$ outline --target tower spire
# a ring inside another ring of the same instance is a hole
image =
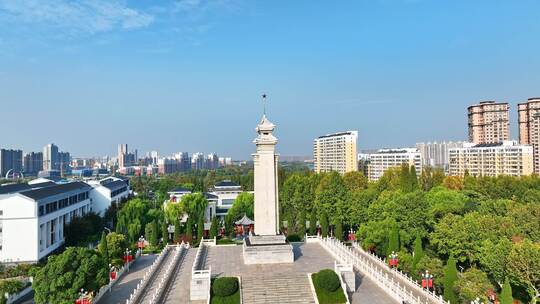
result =
[[[263,115],[266,116],[266,99],[267,95],[264,93],[262,94],[263,110]]]

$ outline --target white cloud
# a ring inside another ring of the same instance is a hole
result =
[[[64,30],[70,33],[92,33],[105,32],[117,29],[124,29],[126,30],[146,27],[152,23],[155,18],[151,15],[137,10],[133,8],[128,7],[126,3],[119,0],[84,0],[80,1],[60,0],[0,0],[0,13],[15,21],[21,21],[29,24],[50,25]]]

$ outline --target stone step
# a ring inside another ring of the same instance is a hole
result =
[[[315,303],[309,284],[307,275],[293,275],[285,274],[277,276],[266,276],[264,273],[259,276],[242,276],[242,295],[243,303],[248,304],[283,303]]]

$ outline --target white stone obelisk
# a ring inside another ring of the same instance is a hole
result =
[[[255,219],[254,231],[256,235],[267,236],[276,236],[279,232],[279,216],[278,193],[278,155],[275,151],[275,147],[277,143],[277,138],[273,136],[272,132],[274,131],[275,125],[268,120],[265,113],[256,129],[258,135],[254,142],[256,145],[256,153],[253,154],[254,164],[254,221]]]

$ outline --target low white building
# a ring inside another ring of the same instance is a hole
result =
[[[391,168],[399,167],[403,164],[407,164],[410,166],[414,166],[418,176],[421,172],[422,168],[422,162],[421,153],[415,148],[399,148],[397,149],[380,149],[377,153],[369,154],[368,176],[369,180],[375,181],[382,177],[385,171]]]
[[[217,216],[219,220],[223,220],[229,210],[238,196],[242,191],[241,186],[229,180],[225,180],[216,184],[206,195],[208,202],[208,206],[205,214],[207,219],[211,220],[215,216]]]
[[[110,177],[100,180],[88,181],[88,184],[92,186],[93,190],[90,195],[91,195],[93,206],[93,211],[97,214],[103,216],[109,207],[114,204],[118,204],[129,197],[130,190],[128,184],[125,180],[114,177]]]
[[[31,185],[21,186],[18,190],[0,187],[0,262],[8,263],[37,262],[59,248],[64,242],[64,226],[71,221],[73,217],[84,215],[92,210],[92,201],[90,197],[92,187],[82,182],[76,182],[57,184],[45,182]]]

